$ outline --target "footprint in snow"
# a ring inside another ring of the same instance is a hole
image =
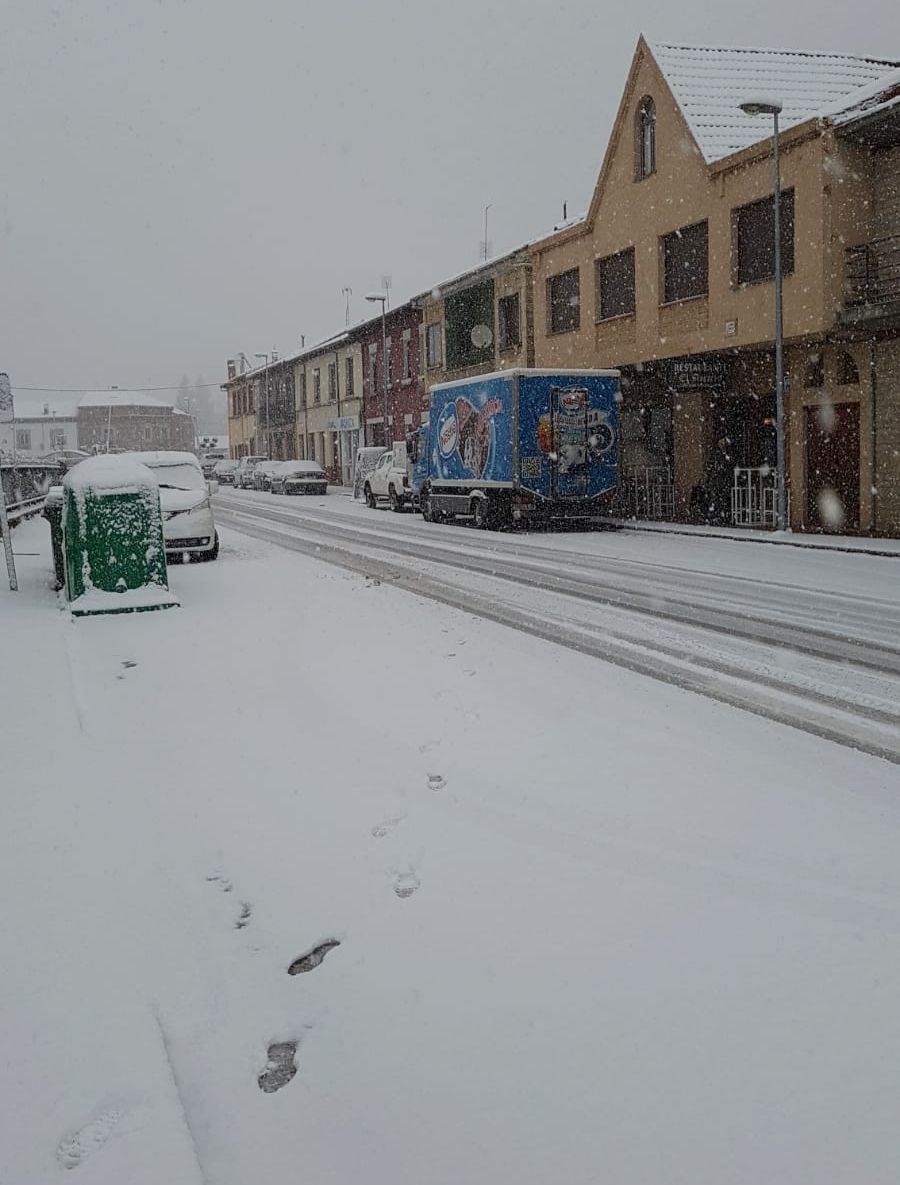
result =
[[[252,905],[247,902],[240,902],[240,915],[233,925],[237,929],[242,929],[249,925],[252,915]]]
[[[322,941],[294,960],[288,968],[288,974],[292,976],[311,971],[319,966],[330,951],[340,945],[340,940],[330,938]]]
[[[267,1052],[268,1061],[265,1068],[260,1074],[257,1079],[260,1089],[266,1093],[273,1093],[285,1086],[295,1075],[297,1071],[295,1056],[298,1045],[296,1041],[270,1043]]]
[[[376,838],[383,838],[392,832],[402,822],[403,817],[387,818],[383,822],[372,827],[370,834]]]
[[[419,889],[421,882],[417,875],[411,870],[404,872],[395,874],[393,878],[393,891],[398,897],[402,899],[410,897]]]
[[[125,676],[124,671],[127,670],[134,668],[139,664],[132,660],[123,660],[120,665],[124,670],[115,676],[117,680],[124,680]]]
[[[77,1168],[89,1157],[103,1147],[121,1117],[121,1111],[113,1109],[102,1114],[70,1136],[65,1137],[59,1144],[56,1150],[56,1156],[61,1165],[67,1169]]]
[[[232,882],[225,877],[220,873],[216,872],[206,877],[206,881],[210,883],[217,883],[223,892],[231,892],[233,888]]]
[[[438,791],[442,789],[446,786],[446,779],[440,774],[433,773],[428,775],[428,788],[434,791]]]

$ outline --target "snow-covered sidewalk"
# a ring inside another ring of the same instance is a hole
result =
[[[6,1068],[0,1136],[3,1182],[44,1185],[74,1166],[89,1185],[310,1180],[318,1185],[566,1183],[828,1182],[888,1185],[900,1176],[895,1100],[900,1086],[900,873],[897,768],[320,563],[226,531],[219,563],[169,569],[180,610],[71,622],[51,594],[46,524],[34,522],[15,532],[20,559],[21,594],[0,593],[3,644],[0,869],[4,905],[0,1030]],[[296,1044],[296,1075],[274,1094],[259,1089],[270,1046]],[[330,938],[339,941],[311,971],[289,976],[292,961]]]

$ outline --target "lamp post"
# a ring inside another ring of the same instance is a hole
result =
[[[269,353],[255,353],[253,357],[265,359],[264,396],[265,411],[266,455],[267,460],[270,459],[271,451],[269,425]]]
[[[777,530],[785,530],[787,525],[786,502],[786,476],[785,472],[786,456],[784,420],[783,321],[783,286],[781,252],[780,166],[779,151],[779,116],[783,106],[780,101],[769,99],[747,100],[740,104],[740,109],[750,116],[769,115],[773,116],[773,197],[775,316],[775,382],[776,404],[776,492],[775,521]]]
[[[388,389],[387,356],[386,313],[387,292],[366,294],[365,299],[370,302],[380,302],[382,311],[382,377],[384,413],[384,443],[386,449],[388,444]]]

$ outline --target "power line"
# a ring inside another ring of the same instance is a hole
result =
[[[85,388],[63,388],[32,386],[25,386],[14,384],[12,390],[22,392],[45,393],[68,393],[79,394],[100,393],[107,394],[120,388],[98,388],[94,386]],[[172,386],[136,387],[121,388],[123,392],[147,393],[154,392],[180,391],[184,389],[181,385]],[[187,390],[193,390],[222,387],[223,383],[218,382],[198,384],[189,384]]]

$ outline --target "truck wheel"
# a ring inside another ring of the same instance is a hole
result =
[[[367,484],[364,492],[366,504],[368,508],[373,510],[377,508],[377,502],[370,485]]]
[[[403,503],[398,496],[396,492],[395,488],[392,484],[389,488],[389,500],[391,510],[396,513],[401,513],[403,510]]]
[[[420,496],[420,504],[423,520],[429,523],[434,522],[434,514],[430,497],[424,493]]]

